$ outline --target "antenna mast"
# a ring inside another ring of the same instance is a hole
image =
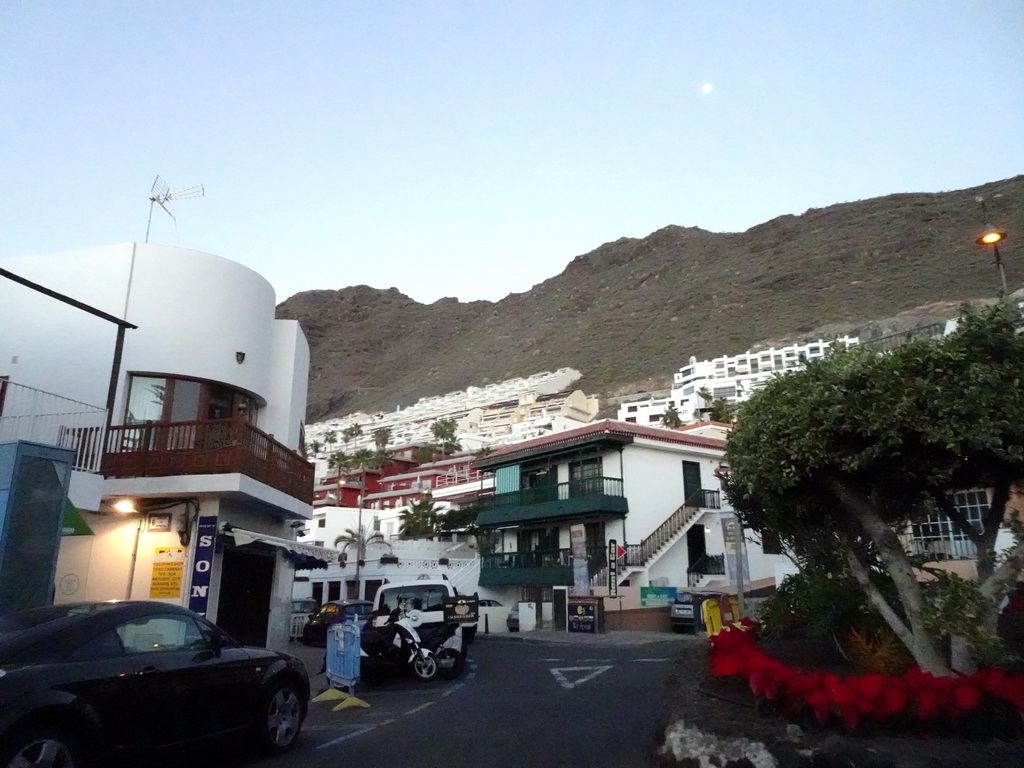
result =
[[[158,174],[151,188],[151,194],[149,198],[151,204],[145,240],[144,242],[148,244],[154,204],[158,204],[176,223],[176,219],[166,206],[168,201],[201,197],[205,195],[204,185],[195,185],[172,193],[169,187]]]

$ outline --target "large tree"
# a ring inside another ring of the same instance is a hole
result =
[[[747,402],[727,444],[729,471],[724,483],[731,502],[747,527],[780,536],[800,556],[826,558],[830,550],[866,592],[869,601],[901,639],[922,669],[936,674],[973,670],[981,642],[994,636],[998,603],[1024,568],[1024,544],[1018,515],[1006,506],[1014,487],[1024,481],[1024,336],[1019,335],[1020,311],[1002,302],[985,310],[964,309],[954,332],[940,341],[914,340],[882,355],[864,347],[838,348],[800,371],[774,378]],[[913,522],[941,513],[978,548],[977,579],[972,582],[946,575],[926,588],[920,579],[922,561],[908,553],[906,533]],[[950,502],[952,492],[972,488],[988,488],[992,502],[979,530]],[[1000,525],[1010,526],[1015,534],[1013,546],[997,557],[995,545]],[[899,599],[887,600],[877,577],[888,577]]]

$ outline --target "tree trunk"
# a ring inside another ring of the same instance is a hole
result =
[[[840,503],[859,523],[878,549],[882,562],[892,579],[906,615],[906,624],[901,620],[870,581],[867,572],[852,553],[848,552],[848,559],[860,566],[861,574],[856,576],[873,604],[904,643],[921,670],[939,676],[948,676],[952,673],[934,637],[927,631],[921,618],[924,602],[921,589],[898,536],[870,504],[860,498],[838,480],[832,479],[830,484]]]
[[[974,647],[966,637],[955,635],[951,637],[951,666],[953,670],[962,674],[969,675],[977,672],[976,656]]]

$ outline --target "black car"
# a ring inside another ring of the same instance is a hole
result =
[[[139,753],[232,733],[247,733],[267,752],[282,752],[293,746],[301,729],[309,698],[309,676],[299,659],[264,648],[242,647],[204,618],[179,606],[156,602],[112,602],[57,605],[0,615],[0,768],[43,765],[78,768],[98,758]]]
[[[330,601],[321,606],[319,610],[307,620],[300,639],[303,644],[318,646],[326,646],[327,631],[329,626],[345,620],[353,615],[361,625],[366,621],[373,609],[373,602],[364,600],[352,599]]]

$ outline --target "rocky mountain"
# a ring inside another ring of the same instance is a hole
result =
[[[1024,284],[1024,175],[966,190],[931,194],[898,194],[779,217],[741,233],[718,233],[670,225],[642,239],[622,238],[575,258],[561,274],[498,302],[443,300],[421,305],[395,289],[379,290],[363,286],[302,292],[279,304],[278,317],[299,320],[312,347],[308,415],[310,422],[359,410],[390,410],[423,397],[567,366],[583,372],[579,386],[589,393],[608,395],[668,386],[672,374],[692,355],[699,359],[740,352],[749,348],[847,332],[870,336],[953,316],[960,301],[995,297],[1000,286],[991,248],[974,244],[987,223],[1011,234],[1001,248],[1010,292]],[[977,197],[985,199],[984,217]]]

